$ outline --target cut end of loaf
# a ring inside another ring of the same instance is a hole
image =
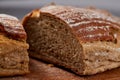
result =
[[[59,22],[59,18],[54,18],[54,16],[52,15],[46,16],[49,14],[45,13],[40,13],[40,17],[39,18],[33,17],[29,17],[24,25],[25,29],[28,34],[28,38],[27,41],[30,45],[30,47],[29,51],[36,52],[29,55],[31,55],[37,58],[42,59],[45,61],[47,61],[55,64],[61,66],[65,66],[63,67],[68,68],[72,70],[79,71],[80,71],[81,74],[84,69],[84,62],[83,64],[82,60],[84,56],[80,53],[82,53],[82,47],[79,42],[79,40],[75,39],[76,36],[72,33],[70,28],[65,26],[69,26],[67,24],[62,21]]]

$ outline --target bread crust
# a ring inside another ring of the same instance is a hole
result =
[[[22,25],[19,20],[15,17],[5,14],[0,14],[0,29],[1,33],[2,33],[7,36],[17,40],[24,40],[25,41],[27,37],[26,38],[26,33]]]
[[[49,13],[50,15],[54,15],[54,16],[59,18],[69,25],[72,29],[76,36],[78,36],[80,41],[82,42],[86,42],[101,41],[101,40],[104,41],[113,41],[113,43],[116,39],[116,32],[119,31],[120,31],[120,25],[118,21],[120,20],[117,17],[113,16],[108,12],[104,10],[101,10],[93,8],[77,8],[69,6],[65,7],[64,6],[50,5],[52,6],[47,6],[40,9],[40,10],[38,9],[34,10],[25,17],[24,16],[23,22],[23,26],[24,24],[27,19],[27,17],[39,17],[40,15],[40,13]],[[114,34],[113,31],[116,31]],[[111,30],[112,29],[114,30]]]

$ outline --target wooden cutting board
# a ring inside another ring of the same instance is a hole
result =
[[[30,69],[31,73],[28,74],[23,76],[18,76],[12,77],[0,78],[0,80],[120,80],[120,68],[115,69],[108,71],[107,71],[103,73],[98,74],[91,76],[80,76],[73,74],[75,73],[69,72],[67,71],[56,67],[51,65],[52,64],[48,64],[34,59],[30,59]]]

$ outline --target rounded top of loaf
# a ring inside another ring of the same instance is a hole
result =
[[[39,17],[41,13],[42,14],[46,14],[46,16],[51,16],[52,14],[52,18],[54,16],[55,18],[59,18],[59,20],[61,20],[65,22],[72,30],[74,34],[78,37],[81,42],[85,42],[100,41],[116,41],[116,40],[118,36],[118,34],[116,33],[120,32],[120,19],[114,16],[113,16],[108,12],[107,11],[93,8],[78,8],[69,6],[53,5],[49,5],[51,6],[46,6],[42,8],[39,10],[34,10],[31,14],[27,15],[27,19],[29,17]]]
[[[26,40],[26,33],[22,25],[19,20],[15,17],[10,15],[4,14],[0,14],[0,30],[1,32],[0,33],[4,35],[13,39],[19,40],[23,40],[21,41]]]

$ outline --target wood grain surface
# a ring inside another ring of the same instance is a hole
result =
[[[107,71],[103,73],[95,74],[97,75],[87,76],[79,76],[73,73],[60,68],[58,68],[50,64],[45,63],[41,61],[33,59],[30,59],[30,73],[26,75],[22,76],[18,76],[10,77],[0,78],[0,80],[120,80],[120,68],[115,69]]]

